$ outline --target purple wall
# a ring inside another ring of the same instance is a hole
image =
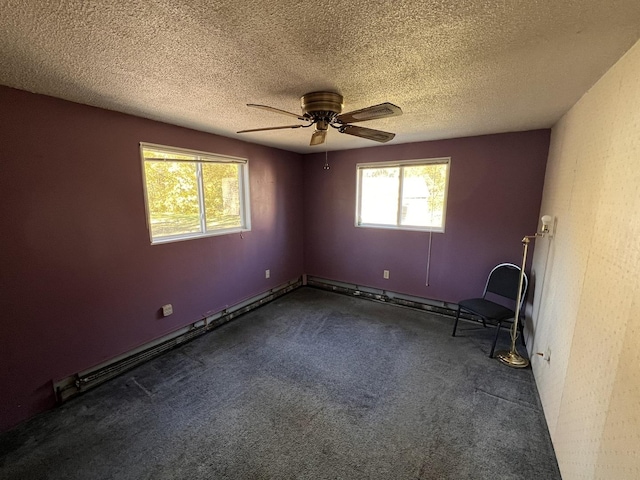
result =
[[[0,238],[0,312],[0,431],[54,405],[52,381],[88,368],[202,318],[206,312],[214,312],[303,274],[302,168],[300,155],[25,92],[0,86],[0,193],[0,220],[2,231]],[[142,141],[249,158],[253,231],[244,234],[213,237],[151,246],[146,226],[138,142]],[[159,319],[158,310],[165,303],[173,303],[174,315]],[[271,269],[271,279],[264,279],[264,269]]]
[[[493,265],[505,261],[522,264],[522,237],[536,232],[550,136],[550,130],[533,131],[369,148],[328,153],[331,170],[323,171],[324,153],[307,156],[304,160],[305,190],[305,274],[434,299],[455,302],[460,299],[479,295],[483,288],[487,273]],[[451,164],[445,233],[433,233],[429,282],[426,287],[426,273],[429,239],[429,233],[355,227],[356,163],[430,158],[451,156]],[[383,280],[383,269],[390,270],[390,279]]]

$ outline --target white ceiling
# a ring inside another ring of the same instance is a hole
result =
[[[0,0],[0,84],[298,152],[324,151],[325,147],[308,147],[311,129],[302,129],[236,134],[236,130],[296,123],[296,119],[247,107],[245,103],[257,103],[299,113],[299,96],[317,90],[333,90],[345,96],[345,112],[386,101],[402,106],[404,116],[367,122],[359,125],[398,133],[392,144],[551,127],[640,37],[640,0],[405,1],[348,0],[300,1],[272,0],[139,0],[131,3],[118,0]],[[332,150],[372,146],[379,144],[330,130],[327,147]]]

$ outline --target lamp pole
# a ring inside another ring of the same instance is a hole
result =
[[[521,310],[522,292],[528,248],[531,239],[542,235],[537,233],[532,236],[526,236],[522,239],[523,247],[523,256],[518,288],[514,321],[511,330],[511,347],[509,351],[498,351],[495,356],[505,365],[515,368],[524,368],[529,365],[529,361],[518,353],[516,347],[516,342],[518,334],[518,327]]]
[[[518,288],[516,304],[515,316],[511,331],[511,347],[509,351],[498,351],[496,354],[497,358],[505,365],[515,368],[526,368],[529,364],[529,360],[521,356],[516,349],[516,342],[518,334],[518,326],[521,310],[522,292],[528,248],[530,241],[538,237],[545,237],[545,235],[553,236],[553,230],[552,226],[555,218],[549,215],[545,215],[541,217],[542,227],[541,231],[530,236],[526,236],[522,239],[523,247],[523,256]]]

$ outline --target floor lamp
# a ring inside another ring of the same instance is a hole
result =
[[[543,237],[547,235],[551,236],[551,225],[553,221],[552,217],[548,215],[544,215],[541,219],[542,225],[541,231],[530,236],[526,236],[522,239],[523,251],[522,265],[520,274],[516,304],[515,315],[511,330],[511,347],[509,351],[504,350],[496,352],[496,357],[505,365],[515,368],[526,368],[529,364],[529,360],[521,356],[516,349],[516,343],[518,332],[518,324],[520,319],[523,282],[529,244],[531,240],[539,237]]]

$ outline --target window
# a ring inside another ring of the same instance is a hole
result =
[[[437,158],[439,159],[416,160],[388,163],[357,164],[357,182],[356,226],[386,228],[408,230],[418,230],[444,232],[447,192],[450,158]]]
[[[162,243],[199,237],[237,232],[250,229],[250,221],[248,187],[248,167],[247,160],[201,152],[157,145],[140,143],[143,166],[147,220],[152,243]]]

